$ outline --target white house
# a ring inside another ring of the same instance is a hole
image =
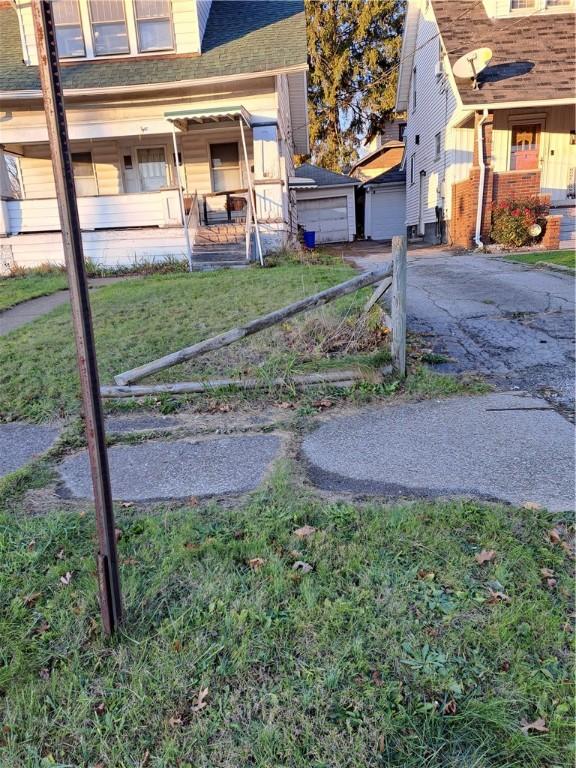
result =
[[[575,0],[408,0],[396,105],[396,110],[407,112],[405,163],[406,175],[406,224],[409,232],[433,242],[443,240],[466,247],[488,241],[492,203],[503,200],[538,195],[550,201],[552,214],[546,230],[545,245],[553,247],[574,237],[574,200],[576,196],[576,142],[574,76],[574,50]],[[491,59],[475,81],[471,77],[457,78],[453,67],[462,56],[480,48],[491,48]]]
[[[187,253],[182,223],[199,218],[198,242],[242,240],[249,199],[254,203],[265,249],[278,248],[296,229],[295,203],[287,182],[293,171],[293,153],[308,153],[306,106],[306,35],[302,0],[54,0],[53,7],[85,255],[104,264]],[[0,261],[26,266],[63,259],[52,168],[38,74],[30,0],[0,1]]]

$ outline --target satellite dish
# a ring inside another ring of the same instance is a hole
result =
[[[473,87],[475,90],[479,87],[477,78],[481,71],[484,70],[492,58],[492,49],[485,47],[470,51],[459,58],[455,63],[453,67],[453,72],[456,77],[462,79],[470,79],[473,83]]]

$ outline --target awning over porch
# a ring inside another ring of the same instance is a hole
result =
[[[242,119],[247,127],[252,127],[252,116],[243,106],[239,106],[219,107],[208,109],[193,109],[173,111],[164,113],[165,118],[176,126],[181,131],[186,132],[190,123],[197,124],[235,122]]]

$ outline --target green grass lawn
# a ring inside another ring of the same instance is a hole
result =
[[[572,250],[561,250],[557,251],[535,252],[520,254],[511,254],[505,257],[507,260],[530,264],[534,264],[540,262],[546,262],[571,268],[576,270],[576,251]]]
[[[30,299],[54,293],[67,287],[67,281],[65,273],[55,273],[45,274],[30,274],[19,277],[0,278],[0,311],[4,310]]]
[[[94,570],[93,513],[65,512],[30,518],[15,511],[0,518],[0,764],[5,768],[83,766],[179,768],[350,768],[392,766],[407,768],[566,768],[572,765],[572,637],[567,626],[573,588],[567,554],[546,535],[558,521],[546,513],[464,502],[361,505],[315,499],[290,484],[290,467],[279,468],[270,484],[239,509],[213,503],[182,508],[118,509],[117,526],[126,618],[122,632],[112,642],[101,639]],[[522,731],[522,726],[542,718],[548,732]],[[302,525],[314,526],[318,532],[302,540],[293,533]],[[494,551],[493,560],[480,566],[474,557],[483,549]],[[308,574],[293,569],[296,560],[313,566]],[[557,583],[550,588],[541,569],[550,569]]]
[[[191,344],[353,276],[352,268],[344,266],[315,266],[289,265],[267,269],[227,270],[202,274],[157,276],[117,283],[100,289],[91,295],[101,383],[112,383],[115,374]],[[76,364],[69,306],[64,306],[0,339],[0,420],[19,418],[38,420],[74,413],[78,411]],[[303,315],[301,320],[293,321],[159,374],[150,381],[179,381],[212,375],[242,376],[248,374],[270,377],[294,370],[305,370],[335,363],[315,349],[315,325],[302,336],[310,315]],[[343,299],[314,313],[317,323],[329,322],[330,334],[356,321],[365,294],[360,293]],[[358,355],[347,355],[343,348],[339,357],[345,361],[358,361]]]

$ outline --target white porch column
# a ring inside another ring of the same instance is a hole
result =
[[[6,165],[4,150],[0,146],[0,238],[9,234],[9,218],[7,201],[11,196],[11,189],[10,182]]]

